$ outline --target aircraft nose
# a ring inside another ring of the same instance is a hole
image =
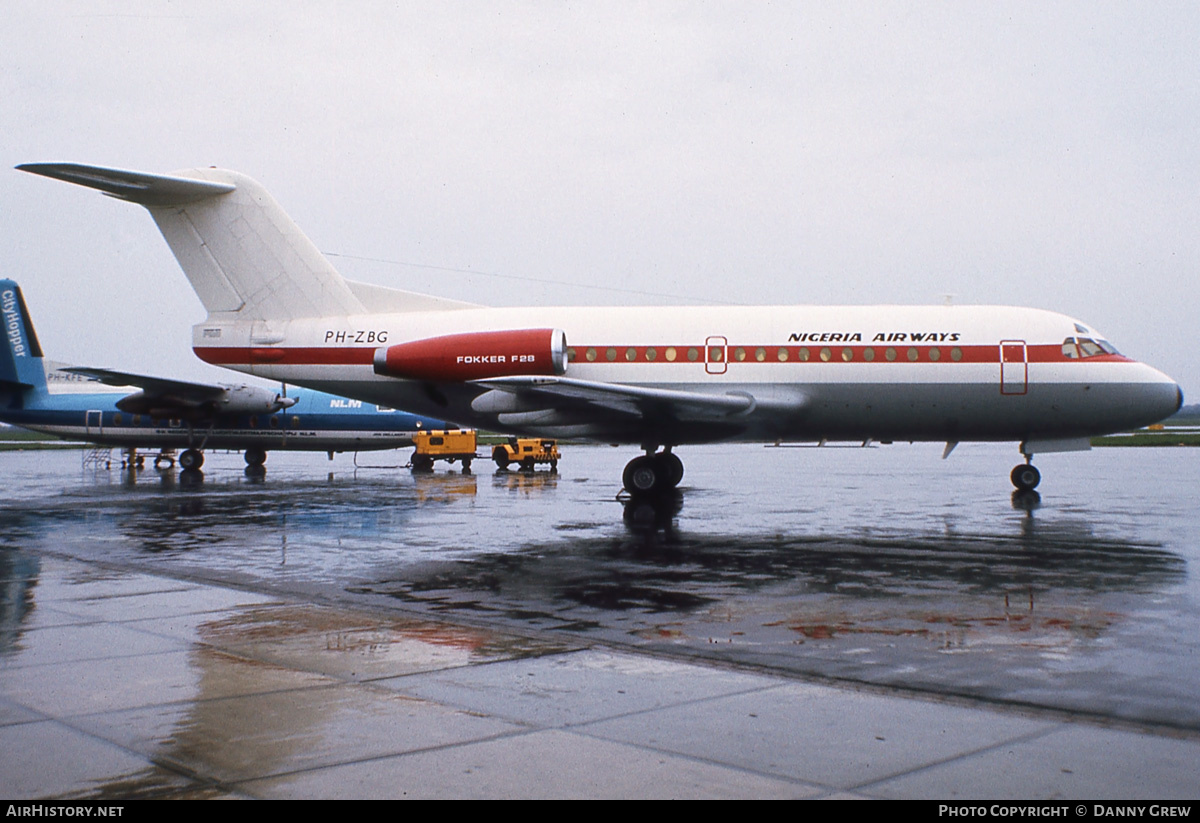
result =
[[[1153,417],[1152,422],[1158,422],[1176,413],[1183,406],[1183,393],[1181,387],[1168,376],[1149,366],[1143,366],[1149,373],[1149,378],[1143,384],[1140,394],[1143,408],[1148,418]]]

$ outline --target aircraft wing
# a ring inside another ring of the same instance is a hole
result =
[[[227,388],[219,385],[195,383],[97,368],[81,367],[67,367],[60,370],[93,378],[107,385],[123,387],[132,386],[139,388],[148,396],[167,398],[186,404],[193,403],[197,405],[218,400],[226,394]]]
[[[750,393],[738,392],[716,394],[614,384],[561,377],[537,376],[509,376],[472,381],[477,385],[518,395],[534,396],[547,401],[550,407],[577,408],[584,406],[598,407],[615,412],[639,417],[722,418],[748,413],[756,407],[757,401]]]

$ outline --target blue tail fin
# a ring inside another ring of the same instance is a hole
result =
[[[45,390],[46,384],[42,350],[39,343],[19,286],[12,280],[0,279],[0,316],[6,345],[0,348],[0,386],[7,385],[10,389],[14,385],[27,389]]]

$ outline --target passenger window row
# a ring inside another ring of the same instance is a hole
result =
[[[130,415],[130,421],[126,423],[121,412],[110,413],[108,425],[113,426],[120,426],[124,425],[139,426],[143,425],[143,415],[139,414]],[[145,417],[145,425],[162,427],[166,426],[173,427],[179,427],[183,423],[178,419],[156,419]],[[270,415],[268,419],[268,425],[272,428],[279,428],[282,423],[282,415]],[[247,422],[248,428],[257,428],[259,424],[259,417],[255,415],[248,418]],[[290,422],[291,427],[299,427],[300,417],[293,415]]]
[[[815,357],[824,363],[838,358],[845,363],[856,359],[856,349],[852,347],[823,347],[814,351],[807,347],[729,347],[729,359],[739,362],[747,361],[764,362],[773,358],[779,362],[797,361],[806,363]],[[660,351],[657,347],[610,347],[604,348],[588,347],[581,350],[585,362],[615,362],[622,359],[627,362],[686,361],[695,362],[701,359],[703,347],[678,347],[667,346]],[[926,347],[923,352],[918,346],[901,349],[886,347],[881,350],[883,359],[890,362],[903,358],[911,362],[926,359],[931,362],[937,362],[944,356],[940,347]],[[726,348],[717,346],[708,348],[707,362],[723,362]],[[857,358],[867,362],[874,361],[878,356],[875,347],[861,348]],[[962,361],[963,353],[961,347],[951,347],[949,351],[949,359],[956,362]],[[580,352],[574,347],[568,347],[568,362],[576,362]]]

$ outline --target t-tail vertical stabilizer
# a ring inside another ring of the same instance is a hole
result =
[[[213,320],[286,322],[294,319],[365,313],[364,299],[377,311],[382,303],[388,311],[420,311],[462,308],[467,304],[396,290],[358,284],[344,279],[264,188],[253,179],[233,171],[213,168],[184,170],[169,176],[67,163],[23,164],[17,169],[101,190],[113,197],[144,205],[150,212],[207,311]]]
[[[16,282],[4,278],[0,283],[0,313],[3,323],[5,342],[0,358],[0,388],[45,391],[46,385],[42,351],[20,289]]]

